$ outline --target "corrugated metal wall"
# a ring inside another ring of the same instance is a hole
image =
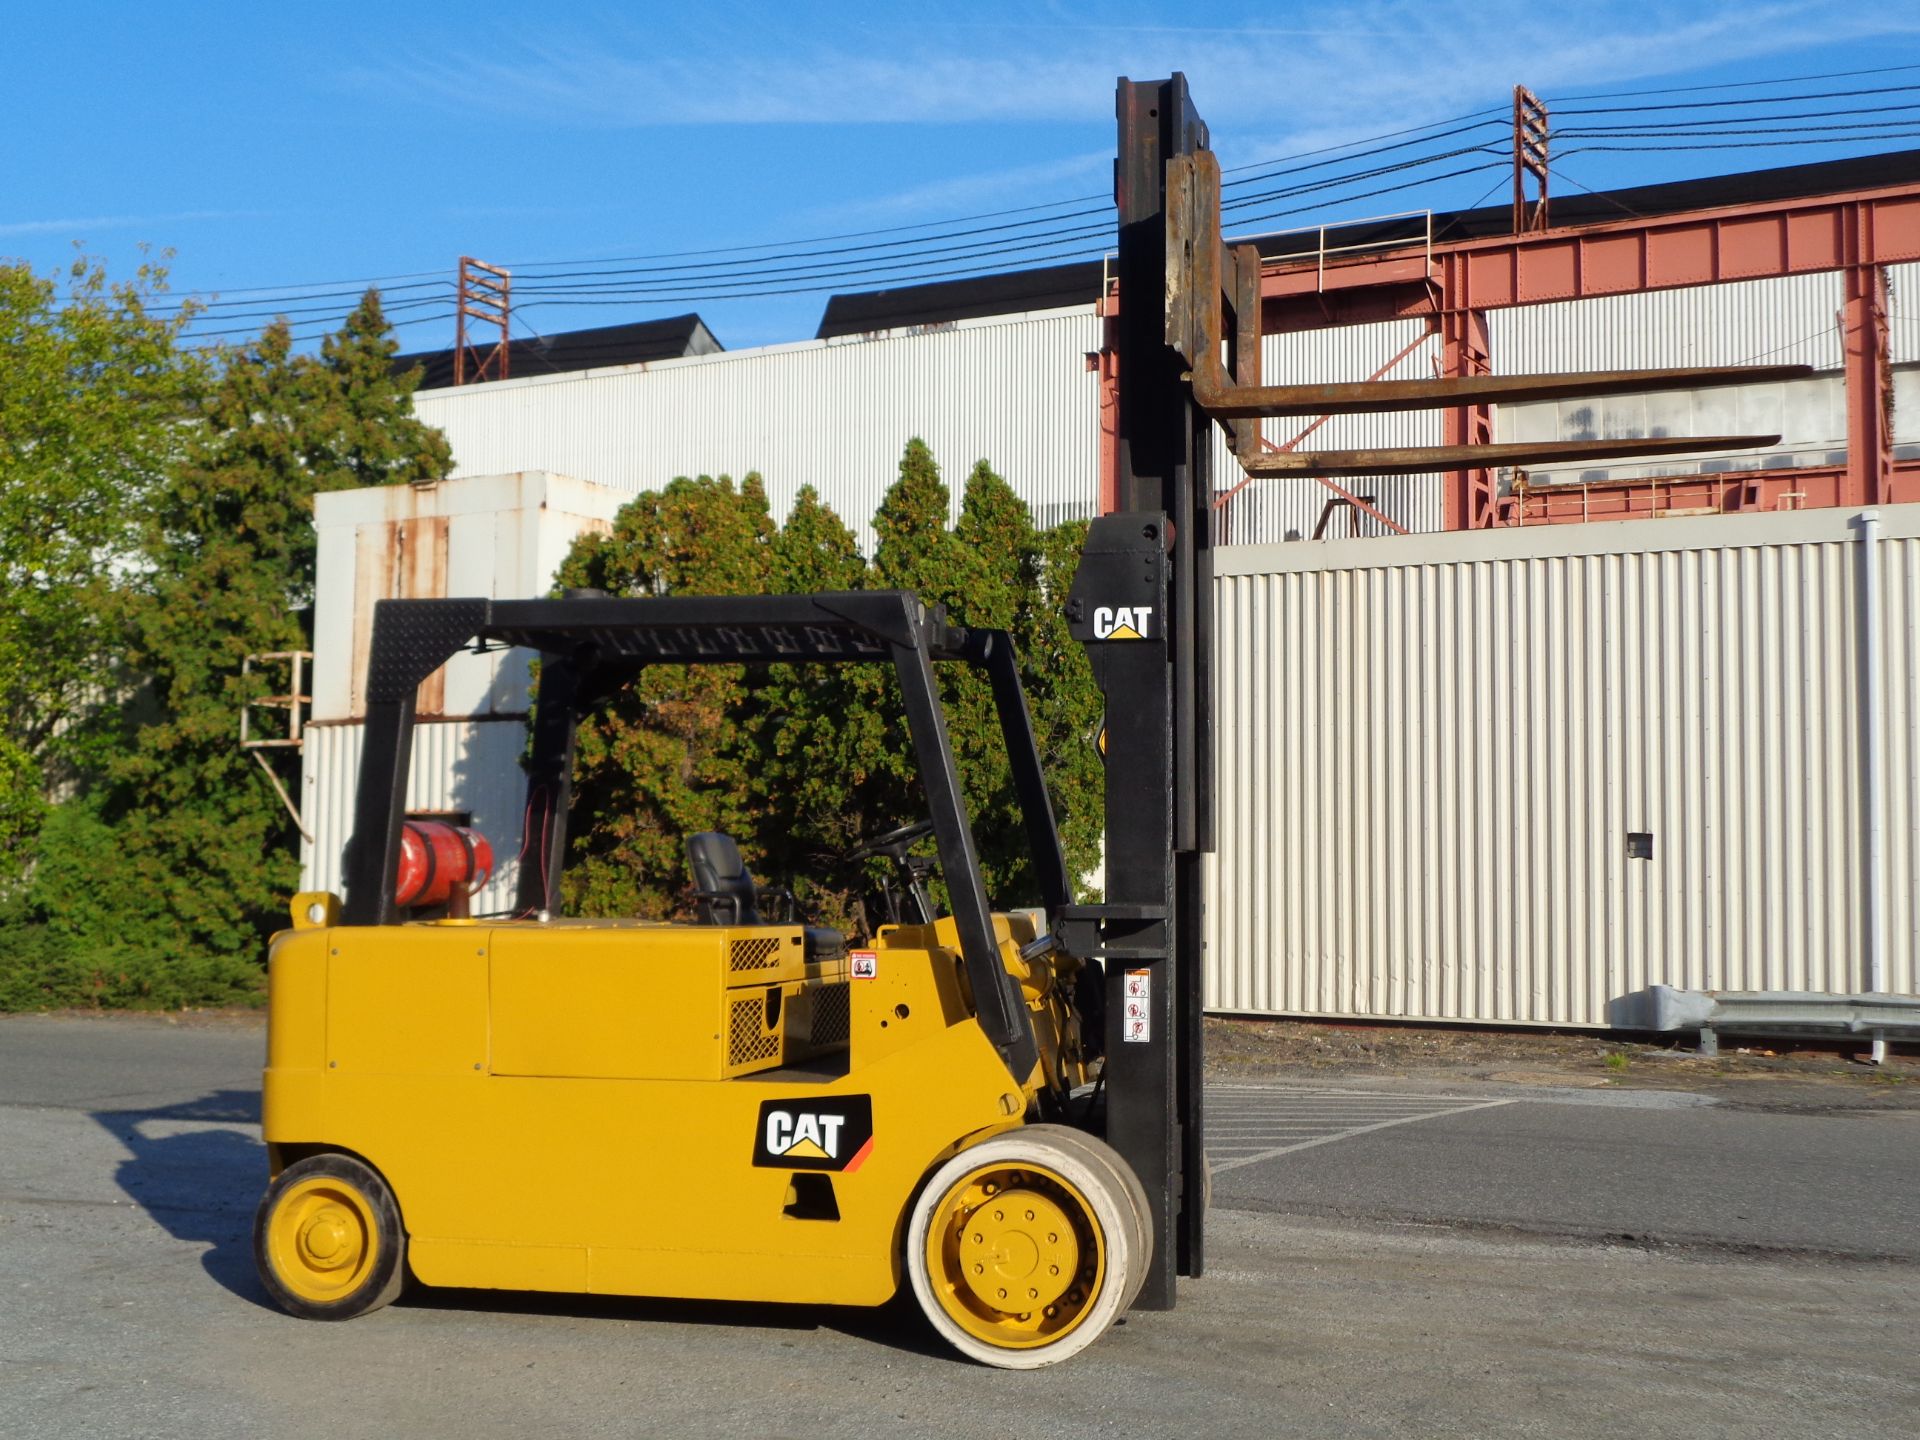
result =
[[[525,775],[518,761],[526,742],[527,728],[521,720],[466,720],[417,724],[414,730],[407,795],[408,812],[465,812],[493,847],[496,863],[493,879],[472,901],[475,914],[501,913],[511,906],[517,880],[525,801]],[[353,723],[309,726],[303,748],[302,809],[315,838],[300,849],[304,888],[339,892],[342,887],[341,856],[351,835],[364,725]]]
[[[1841,304],[1842,279],[1838,271],[1501,309],[1489,312],[1490,348],[1496,373],[1698,365],[1809,364],[1821,369],[1839,369],[1841,354],[1836,316]]]
[[[1221,847],[1210,868],[1208,1005],[1231,1011],[1602,1026],[1608,1000],[1656,982],[1691,988],[1852,990],[1864,987],[1858,603],[1862,550],[1851,512],[1825,511],[1226,550],[1218,559]],[[1914,695],[1920,615],[1920,505],[1886,508],[1887,825],[1901,839],[1889,860],[1893,989],[1914,990],[1919,862],[1910,837],[1920,814],[1920,702]],[[1653,859],[1628,859],[1628,832],[1652,834]]]
[[[893,479],[906,441],[917,435],[929,444],[955,494],[976,461],[985,458],[1018,489],[1043,525],[1092,513],[1097,500],[1099,379],[1085,359],[1101,345],[1101,323],[1090,305],[1068,310],[956,323],[919,333],[801,343],[621,368],[419,393],[414,402],[420,417],[448,433],[460,476],[545,468],[631,492],[660,487],[679,475],[762,473],[776,517],[785,515],[800,487],[811,483],[870,547],[869,521]]]
[[[1838,312],[1842,301],[1841,275],[1829,272],[1491,311],[1488,330],[1495,369],[1502,373],[1691,365],[1808,364],[1828,374],[1790,384],[1732,387],[1502,406],[1495,412],[1497,441],[1679,434],[1778,433],[1782,443],[1751,456],[1768,468],[1844,463],[1846,425]],[[1739,463],[1739,451],[1637,463],[1598,461],[1528,468],[1537,482],[1621,479],[1724,470]]]
[[[1892,359],[1895,364],[1920,363],[1920,262],[1888,266],[1890,298],[1889,310]]]
[[[1885,525],[1881,546],[1883,734],[1882,765],[1884,807],[1880,816],[1885,842],[1889,986],[1894,992],[1920,993],[1920,539],[1901,513],[1920,507],[1886,507],[1879,511]]]

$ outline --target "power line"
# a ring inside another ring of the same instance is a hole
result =
[[[1057,235],[1059,222],[1110,214],[1103,195],[1089,195],[935,221],[840,233],[795,240],[637,255],[596,262],[576,260],[514,262],[517,282],[524,271],[526,282],[631,274],[620,267],[603,271],[585,268],[596,263],[615,268],[638,261],[748,255],[770,251],[783,251],[772,259],[800,258],[801,247],[881,236],[908,237],[865,246],[848,246],[844,252],[924,249],[927,243],[978,234],[1048,227]],[[1244,185],[1281,174],[1296,173],[1397,150],[1419,141],[1385,144],[1411,135],[1435,140],[1461,131],[1446,129],[1457,122],[1478,121],[1480,125],[1498,124],[1493,109],[1233,168],[1245,177],[1225,184]],[[282,296],[294,302],[324,298],[356,298],[367,285],[424,280],[424,285],[393,285],[393,289],[423,289],[447,283],[446,272],[427,271],[351,280],[323,281],[277,287],[245,287],[226,291],[204,290],[169,292],[184,301],[210,295],[203,308],[224,310],[248,302],[224,297],[251,296],[270,297],[250,303],[271,305],[271,297]],[[959,228],[974,222],[1019,215],[1034,217],[1008,225]],[[709,259],[706,265],[657,269],[739,270],[739,264]],[[1344,151],[1339,159],[1306,166],[1292,163]],[[1095,201],[1104,202],[1096,208],[1055,213]],[[812,250],[808,256],[839,252]],[[237,312],[210,318],[237,318]]]
[[[1223,175],[1340,151],[1382,140],[1395,139],[1442,127],[1506,114],[1506,107],[1490,107],[1485,109],[1417,126],[1285,156],[1222,169]],[[1236,184],[1244,182],[1230,181],[1225,184]]]
[[[1894,86],[1769,97],[1756,97],[1710,101],[1676,101],[1664,104],[1599,107],[1588,109],[1553,107],[1555,115],[1614,114],[1654,111],[1683,110],[1796,103],[1826,99],[1854,99],[1886,94],[1911,93],[1920,89],[1920,85]]]
[[[544,305],[591,306],[759,298],[916,283],[1097,256],[1111,246],[1114,217],[1103,196],[1089,195],[959,217],[789,240],[618,257],[515,263],[516,310]],[[1920,133],[1919,104],[1885,104],[1876,97],[1920,91],[1920,83],[1692,102],[1675,96],[1910,72],[1913,65],[1723,85],[1575,95],[1574,101],[1663,96],[1664,103],[1560,108],[1555,118],[1668,114],[1672,122],[1586,123],[1554,131],[1555,139],[1581,142],[1555,159],[1596,150],[1627,153],[1853,144],[1901,139]],[[1245,224],[1295,216],[1505,167],[1504,148],[1479,143],[1432,150],[1444,141],[1506,126],[1505,107],[1495,107],[1340,144],[1233,167],[1223,181],[1223,209]],[[251,333],[250,327],[201,328],[251,319],[288,318],[296,332],[345,316],[325,302],[359,298],[364,286],[391,282],[386,309],[411,326],[449,317],[447,271],[426,271],[372,279],[232,290],[173,292],[152,310],[183,315],[194,339]],[[1876,100],[1875,105],[1781,112],[1780,106],[1832,99]],[[1435,173],[1433,168],[1471,155],[1491,158]],[[1697,115],[1706,108],[1737,108],[1757,114]]]
[[[622,299],[630,303],[643,303],[653,300],[670,300],[674,303],[749,298],[770,298],[844,290],[845,276],[822,283],[789,283],[776,289],[679,289],[669,292],[644,288],[586,298],[538,298],[515,308],[535,308],[543,306],[603,306]],[[1505,160],[1491,160],[1438,175],[1422,177],[1340,198],[1342,202],[1398,192],[1453,178],[1505,168]],[[1004,272],[1004,262],[970,266],[959,266],[919,272],[912,276],[910,284]],[[1321,201],[1314,204],[1275,211],[1255,218],[1269,219],[1313,213],[1326,207],[1329,202]]]
[[[980,245],[926,248],[911,255],[878,257],[861,261],[730,272],[724,275],[620,282],[516,284],[516,295],[548,297],[539,303],[590,304],[616,299],[654,299],[737,298],[758,293],[783,294],[838,288],[857,282],[898,276],[902,271],[922,276],[929,259],[940,267],[931,274],[978,273],[984,267],[955,268],[967,260],[994,258],[998,266],[1017,253],[1039,258],[1061,259],[1103,251],[1113,232],[1110,223],[1035,237],[1026,237]],[[1352,175],[1268,191],[1232,201],[1222,209],[1233,211],[1332,190],[1345,192],[1364,182],[1470,154],[1493,154],[1484,147],[1470,147],[1416,158]],[[1439,175],[1337,197],[1325,195],[1311,209],[1449,178]],[[1488,166],[1483,164],[1449,174],[1476,173]],[[831,285],[803,283],[830,279]],[[1279,214],[1301,213],[1296,206]]]
[[[1860,70],[1829,72],[1798,76],[1687,87],[1664,86],[1617,92],[1571,94],[1561,98],[1571,100],[1633,98],[1645,95],[1705,93],[1799,83],[1830,79],[1863,77],[1920,70],[1920,63]]]
[[[1825,139],[1753,140],[1663,144],[1585,144],[1564,153],[1568,155],[1603,152],[1638,153],[1800,147],[1841,144],[1863,139],[1882,140],[1920,137],[1920,127],[1910,130],[1867,137],[1833,137]]]
[[[1805,135],[1844,131],[1853,132],[1911,128],[1920,124],[1920,117],[1910,116],[1903,119],[1879,122],[1853,121],[1835,125],[1764,126],[1741,128],[1671,126],[1650,130],[1640,130],[1622,127],[1601,127],[1552,132],[1554,138],[1580,139],[1591,138],[1635,138],[1654,139],[1748,135]],[[1869,134],[1855,134],[1847,138],[1874,139],[1879,137]]]

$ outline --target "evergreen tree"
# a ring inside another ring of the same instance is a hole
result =
[[[751,839],[754,832],[753,768],[747,742],[749,693],[743,666],[647,666],[633,684],[580,723],[564,897],[574,914],[666,916],[686,911],[684,841],[686,834],[713,829]],[[577,547],[560,573],[559,586],[591,586],[622,596],[765,594],[771,573],[772,524],[759,476],[749,475],[738,489],[729,477],[677,478],[662,491],[643,493],[621,510],[610,534]]]
[[[969,667],[947,666],[942,677],[944,702],[990,896],[1030,899],[1037,896],[1029,849],[990,683],[984,674]],[[1009,631],[1026,670],[1023,634],[1039,605],[1039,538],[1026,505],[984,460],[976,464],[963,492],[961,517],[952,537],[967,558],[965,593],[951,602],[954,619],[963,624]]]
[[[892,827],[894,812],[872,813],[867,808],[884,751],[885,727],[874,701],[878,667],[859,665],[769,665],[756,695],[751,738],[757,757],[753,772],[760,832],[750,843],[768,878],[793,886],[812,916],[823,924],[848,925],[859,884],[840,858],[870,833]],[[810,486],[803,488],[773,544],[772,584],[777,593],[803,594],[861,589],[869,584],[867,565],[850,530]]]
[[[838,859],[867,836],[926,815],[927,807],[896,681],[886,665],[655,667],[581,729],[567,899],[580,913],[669,915],[687,908],[684,835],[708,827],[732,833],[761,880],[792,883],[818,920],[846,925],[875,865],[852,871]],[[559,582],[630,595],[820,592],[862,588],[908,588],[961,624],[1004,628],[1013,635],[1071,869],[1083,875],[1097,862],[1100,831],[1099,698],[1083,648],[1069,637],[1062,611],[1085,526],[1039,534],[1024,501],[984,462],[969,475],[958,525],[949,528],[950,497],[931,452],[918,439],[909,444],[874,522],[879,541],[871,567],[861,560],[851,532],[811,489],[803,489],[784,525],[774,531],[755,476],[737,494],[726,480],[682,480],[630,502],[607,535],[582,538]],[[999,904],[1025,904],[1039,899],[989,683],[966,666],[937,666],[952,741],[990,895]]]
[[[1070,521],[1040,533],[1039,582],[1034,607],[1019,630],[1021,666],[1034,729],[1069,870],[1077,886],[1100,864],[1104,835],[1104,765],[1096,744],[1104,721],[1104,698],[1096,684],[1086,647],[1071,636],[1066,606],[1089,529],[1086,521]]]

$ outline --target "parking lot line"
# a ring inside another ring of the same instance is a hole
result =
[[[1390,1128],[1515,1103],[1511,1098],[1482,1101],[1466,1097],[1281,1086],[1219,1086],[1208,1088],[1208,1149],[1214,1174],[1264,1162],[1302,1150]]]

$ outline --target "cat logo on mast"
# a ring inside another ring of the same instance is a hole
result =
[[[1093,614],[1093,633],[1097,640],[1136,640],[1152,638],[1153,607],[1144,605],[1131,607],[1095,607]]]

